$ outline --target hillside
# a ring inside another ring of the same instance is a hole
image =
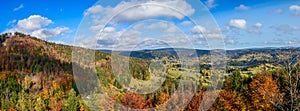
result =
[[[64,108],[64,102],[68,101],[68,98],[74,90],[76,94],[75,97],[77,102],[81,104],[76,104],[76,108],[82,108],[87,107],[83,103],[79,101],[80,95],[77,95],[78,93],[76,85],[74,81],[72,66],[77,68],[75,70],[85,71],[90,70],[91,65],[95,65],[99,67],[98,70],[105,71],[101,75],[110,78],[106,84],[117,84],[113,82],[115,77],[108,77],[112,74],[110,63],[110,54],[97,51],[95,51],[95,60],[94,64],[77,64],[72,61],[72,49],[78,51],[78,53],[82,52],[86,49],[47,42],[21,33],[15,33],[14,36],[7,34],[0,35],[0,85],[0,109],[23,110],[34,109],[33,105],[37,102],[38,98],[42,98],[43,102],[47,102],[44,106],[44,110],[60,110]],[[147,62],[141,59],[134,58],[130,58],[131,63],[130,68],[132,72],[138,74],[133,77],[140,77],[139,75],[141,71],[145,70]],[[19,99],[15,98],[11,93],[19,95],[22,94],[27,94],[28,98],[23,99],[29,99],[28,104],[23,102],[19,103]],[[82,79],[79,81],[88,81],[89,78],[85,78],[85,73],[76,76]],[[86,85],[96,84],[98,83],[89,83]],[[19,107],[18,104],[22,105],[25,107]]]
[[[129,107],[137,109],[145,109],[159,106],[166,110],[197,110],[200,106],[201,101],[207,92],[219,93],[218,97],[209,110],[286,110],[292,108],[299,108],[300,84],[299,74],[300,70],[299,60],[300,57],[299,48],[281,49],[255,49],[235,50],[227,51],[227,58],[228,66],[226,70],[225,78],[215,81],[220,88],[212,91],[210,90],[214,85],[213,78],[219,76],[219,70],[210,68],[210,58],[208,50],[168,49],[147,50],[130,52],[129,51],[109,53],[112,51],[103,52],[95,50],[52,43],[19,33],[15,33],[15,35],[4,34],[0,35],[0,110],[35,110],[40,111],[49,110],[58,111],[81,110],[127,110],[117,105],[117,103]],[[89,64],[72,61],[72,56],[83,56],[86,49],[94,52],[95,61]],[[201,64],[193,64],[198,62],[192,60],[188,67],[183,67],[178,57],[176,51],[185,56],[194,57],[196,54]],[[141,94],[137,93],[147,89],[152,89],[154,84],[160,87],[152,93]],[[128,67],[120,63],[124,60],[129,60]],[[94,79],[87,76],[90,72],[95,73]],[[72,55],[74,48],[80,55]],[[172,100],[169,105],[163,104],[172,98]],[[181,107],[186,101],[190,101],[186,105]],[[74,71],[78,71],[76,76]],[[79,90],[83,92],[79,95]],[[194,96],[190,92],[195,92]],[[100,81],[92,81],[96,79]],[[192,84],[191,87],[186,87]]]
[[[29,36],[21,35],[15,35],[17,36],[7,37],[4,36],[0,38],[5,38],[5,40],[0,44],[4,45],[0,47],[1,57],[1,70],[5,70],[26,69],[30,69],[33,73],[35,69],[37,72],[41,71],[43,69],[53,69],[50,67],[56,66],[56,71],[69,69],[70,71],[71,55],[72,51],[70,46],[58,45],[59,44],[49,43]],[[33,66],[31,65],[36,65],[34,64],[39,65],[41,66]],[[10,68],[11,69],[6,69],[6,68]],[[65,66],[70,66],[68,67]]]
[[[65,106],[60,106],[65,100],[66,102],[68,96],[75,91],[76,93],[76,86],[73,79],[72,74],[72,68],[71,55],[73,47],[64,45],[51,43],[26,35],[19,33],[15,33],[15,36],[9,36],[9,34],[3,34],[0,36],[1,40],[0,54],[0,77],[1,85],[0,89],[1,95],[0,94],[1,102],[1,109],[20,110],[34,110],[33,104],[39,103],[41,106],[37,109],[43,110],[50,109],[54,110],[63,108]],[[44,104],[47,100],[50,104]],[[60,94],[60,96],[53,96],[57,94]],[[21,98],[17,96],[25,95]],[[77,97],[73,94],[72,96]],[[12,86],[10,85],[15,84]]]

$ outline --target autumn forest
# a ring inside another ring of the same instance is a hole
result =
[[[216,82],[222,87],[213,91],[218,93],[216,99],[212,100],[210,107],[205,107],[205,103],[202,101],[205,97],[206,92],[210,92],[212,81],[212,69],[209,63],[209,51],[197,51],[199,60],[204,62],[197,67],[182,68],[178,57],[172,53],[166,53],[169,51],[153,51],[155,56],[144,56],[150,53],[147,51],[134,52],[131,56],[117,55],[118,57],[129,59],[129,67],[131,74],[136,80],[143,81],[150,80],[154,82],[161,83],[158,90],[152,93],[143,94],[137,93],[145,88],[142,84],[135,84],[132,79],[125,78],[120,82],[118,78],[122,78],[124,74],[123,70],[118,70],[118,75],[113,74],[114,70],[111,64],[112,54],[108,52],[95,50],[95,70],[87,65],[72,63],[72,49],[86,50],[83,48],[53,43],[44,41],[31,36],[16,32],[15,34],[7,33],[0,35],[0,110],[8,110],[12,111],[17,110],[31,110],[42,111],[47,110],[58,111],[113,110],[126,110],[126,108],[141,109],[148,109],[155,108],[159,106],[160,110],[184,110],[191,111],[198,110],[202,108],[213,111],[231,111],[262,110],[266,111],[277,110],[295,111],[300,110],[300,48],[267,49],[239,50],[231,50],[226,52],[227,64],[224,79]],[[88,81],[84,72],[78,76],[73,76],[74,66],[79,70],[90,71],[94,71],[100,82]],[[194,78],[196,78],[192,88],[181,87],[180,82],[184,77],[187,84]],[[160,69],[159,64],[151,64],[154,60],[161,61],[166,69]],[[87,86],[82,86],[75,84],[88,82]],[[80,93],[79,89],[85,89],[85,93]],[[79,77],[81,78],[79,81],[75,82]],[[97,87],[101,83],[101,88]],[[185,91],[194,93],[184,93]],[[98,98],[108,98],[106,99],[96,99]],[[190,74],[192,72],[198,75]],[[190,95],[191,99],[187,99]],[[153,73],[157,75],[150,75]]]

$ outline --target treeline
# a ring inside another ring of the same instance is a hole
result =
[[[15,33],[14,35],[10,34],[4,34],[0,35],[1,46],[0,47],[0,110],[34,110],[38,111],[51,110],[63,110],[67,111],[72,110],[84,110],[85,106],[81,100],[76,87],[72,74],[72,64],[66,58],[62,57],[58,58],[59,55],[63,56],[67,55],[71,56],[71,48],[61,45],[52,44],[21,33]],[[57,54],[50,54],[55,52]]]
[[[44,43],[46,42],[39,40],[34,40],[33,37],[25,36],[26,35],[19,33],[15,33],[19,34],[9,38],[11,38],[12,39],[8,39],[8,34],[5,34],[1,35],[1,38],[7,38],[5,39],[6,43],[6,46],[4,46],[0,47],[0,71],[15,71],[17,70],[23,72],[31,73],[35,73],[42,72],[49,75],[56,75],[60,73],[67,73],[71,74],[72,67],[71,66],[70,62],[66,62],[61,60],[56,59],[54,55],[50,57],[49,51],[47,51],[48,47],[47,46],[43,47]],[[28,37],[26,38],[23,37]],[[43,44],[41,45],[38,44]]]
[[[293,66],[283,66],[275,70],[262,69],[256,74],[252,76],[245,74],[243,74],[241,70],[237,69],[230,71],[230,75],[226,77],[221,90],[218,90],[219,94],[217,98],[212,105],[208,110],[217,111],[229,111],[233,110],[237,111],[242,110],[265,110],[269,111],[276,110],[283,110],[292,111],[299,110],[300,106],[300,65]],[[166,81],[162,85],[155,93],[147,94],[138,94],[131,91],[122,90],[117,93],[118,96],[110,95],[113,101],[99,102],[98,107],[99,109],[108,110],[118,109],[123,110],[121,109],[125,107],[117,107],[116,103],[120,103],[127,107],[138,109],[145,109],[157,107],[163,108],[163,110],[181,110],[180,104],[181,105],[187,102],[184,109],[188,111],[195,111],[201,108],[201,104],[205,93],[208,87],[202,86],[199,84],[197,92],[190,101],[187,98],[189,97],[189,93],[180,93],[181,89],[179,89],[179,79],[172,79],[167,77]],[[106,81],[107,84],[111,84],[115,86],[119,89],[122,89],[123,86],[116,86],[115,77],[110,77],[102,73],[105,75],[100,75],[101,81]],[[114,87],[109,87],[105,92],[113,92]],[[182,89],[188,92],[192,92],[194,89]],[[175,90],[180,92],[179,95],[174,95]],[[110,105],[100,105],[102,104],[106,104],[110,102]],[[103,77],[111,78],[107,80]],[[165,104],[166,102],[170,102],[166,105]],[[113,81],[113,83],[109,83]],[[171,102],[169,101],[171,98]]]
[[[213,111],[226,111],[255,110],[265,110],[270,111],[277,110],[294,111],[299,110],[300,106],[300,79],[299,81],[300,73],[299,75],[300,66],[290,67],[291,68],[284,67],[275,71],[271,71],[263,70],[259,73],[253,77],[242,75],[240,70],[235,70],[232,75],[228,76],[224,82],[224,86],[222,90],[220,90],[217,98],[209,109]],[[124,105],[132,108],[143,109],[151,108],[160,106],[167,102],[171,97],[173,101],[169,105],[163,106],[164,110],[179,110],[183,108],[179,107],[176,107],[186,100],[187,94],[181,93],[180,96],[174,95],[172,91],[181,90],[176,87],[172,87],[176,89],[168,91],[163,90],[155,94],[149,95],[142,95],[135,93],[129,92],[125,94],[121,97],[120,102]],[[203,98],[206,91],[205,87],[201,87],[188,104],[185,110],[190,111],[196,111],[200,109]]]
[[[35,74],[22,74],[15,72],[11,72],[5,71],[7,72],[1,72],[0,85],[0,109],[3,110],[22,110],[20,111],[28,110],[32,111],[57,110],[67,111],[71,110],[75,111],[76,110],[82,110],[86,109],[86,107],[81,100],[80,97],[74,88],[76,88],[72,82],[72,78],[67,75],[64,77],[60,77],[52,78],[41,73]]]
[[[245,76],[241,75],[240,71],[234,71],[232,75],[225,80],[224,84],[224,88],[221,92],[212,109],[215,110],[281,110],[292,111],[299,110],[300,106],[300,82],[299,78],[300,74],[299,73],[300,69],[299,65],[297,66],[293,66],[283,67],[274,71],[261,70],[261,72],[256,75],[252,78]]]

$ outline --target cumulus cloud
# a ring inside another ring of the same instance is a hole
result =
[[[108,33],[101,35],[99,39],[97,39],[97,45],[99,48],[110,49],[117,49],[115,50],[124,49],[131,49],[135,47],[136,47],[137,43],[144,40],[143,39],[143,38],[138,37],[142,34],[140,31],[134,30],[123,30],[121,31],[117,31],[109,33]],[[112,35],[113,34],[115,35]]]
[[[274,41],[284,41],[282,39],[277,37],[278,38],[273,38]]]
[[[147,25],[147,29],[159,29],[165,32],[173,33],[177,33],[180,32],[173,23],[165,22],[161,21],[163,22],[160,22],[154,23],[148,26]]]
[[[44,26],[46,26],[52,23],[53,23],[53,21],[45,17],[43,17],[39,15],[32,15],[27,18],[22,20],[19,20],[17,24],[19,28],[29,31],[39,29]]]
[[[194,14],[195,10],[191,5],[184,0],[174,0],[170,1],[166,0],[156,0],[158,1],[149,0],[139,1],[134,0],[126,2],[124,1],[113,7],[109,6],[103,7],[105,6],[97,5],[91,7],[84,12],[84,16],[89,16],[93,22],[94,25],[89,28],[93,31],[96,31],[101,29],[104,28],[103,24],[106,24],[108,20],[112,19],[110,23],[108,24],[123,23],[132,23],[137,21],[149,19],[153,19],[161,17],[173,18],[182,19],[186,16],[190,16],[190,15]],[[179,11],[176,11],[170,7],[169,9],[170,6],[174,8]]]
[[[144,23],[144,22],[136,24],[135,24],[129,29],[125,29],[117,30],[109,27],[105,27],[103,31],[97,36],[97,48],[103,49],[124,50],[132,49],[147,48],[159,48],[163,47],[164,44],[159,44],[162,42],[158,42],[160,41],[164,41],[170,44],[185,45],[188,40],[186,39],[182,40],[183,34],[179,33],[178,34],[179,30],[175,27],[176,26],[172,23],[161,21],[157,21],[159,22]],[[154,31],[159,31],[156,33],[147,33],[147,31],[153,32]],[[87,43],[83,45],[86,46],[91,45]],[[161,33],[159,34],[157,36],[157,33]],[[110,31],[105,31],[105,30],[109,30]],[[177,39],[177,38],[181,38],[182,39]],[[160,40],[158,41],[155,39]]]
[[[259,30],[255,30],[257,29],[253,30],[251,29],[247,31],[250,33],[257,34],[261,34],[261,31]]]
[[[203,27],[199,25],[198,26],[194,26],[191,30],[193,33],[197,33],[198,34],[206,32],[206,29]]]
[[[223,34],[219,33],[208,33],[204,36],[209,39],[216,38],[218,39],[222,38],[222,40],[225,36]]]
[[[193,42],[201,43],[197,40],[200,36],[193,38],[190,36],[199,35],[197,32],[205,30],[195,26],[192,34],[193,23],[184,19],[187,16],[193,15],[195,13],[195,9],[189,4],[184,0],[131,0],[129,1],[123,1],[116,5],[112,6],[96,5],[87,9],[83,14],[87,20],[92,22],[88,28],[92,31],[91,34],[81,34],[86,38],[92,38],[96,40],[90,40],[86,39],[87,41],[79,42],[80,46],[89,47],[96,44],[97,48],[106,49],[130,49],[135,46],[142,41],[148,41],[145,47],[159,47],[161,42],[157,43],[149,39],[157,39],[165,41],[168,43],[176,44],[181,46],[191,42],[187,39],[191,39],[192,43]],[[215,31],[208,28],[205,36],[212,38],[218,38],[223,37],[220,31]],[[152,23],[156,18],[163,19],[165,18],[169,20],[170,19],[182,20],[183,22],[179,23],[159,22]],[[176,28],[176,25],[180,27],[181,26],[190,27],[182,31],[190,31],[187,35],[180,33],[180,29]],[[209,6],[215,6],[214,0],[209,0],[211,5]],[[129,30],[125,27],[132,23]],[[199,39],[204,40],[203,37]],[[110,21],[110,23],[106,22]],[[177,11],[173,10],[176,9]]]
[[[182,12],[187,15],[192,15],[195,11],[190,4],[189,5],[186,1],[180,0],[174,0],[172,1],[149,1],[145,4],[137,7],[131,8],[125,11],[125,12],[118,15],[117,14],[116,21],[119,22],[132,22],[140,20],[155,18],[160,17],[175,17],[179,19],[183,19],[184,15],[181,14],[171,9],[164,6],[180,7],[182,7],[177,9],[181,12]],[[157,4],[161,5],[165,5],[163,6],[157,6]],[[118,7],[117,5],[116,9]],[[120,5],[122,5],[121,3]]]
[[[10,26],[16,23],[18,21],[16,19],[9,21],[7,24],[7,26]]]
[[[126,29],[121,30],[117,30],[113,27],[105,27],[101,33],[98,33],[97,38],[94,38],[95,40],[85,39],[85,41],[79,41],[81,42],[80,45],[86,47],[91,47],[96,46],[97,48],[106,49],[115,49],[130,48],[134,47],[136,41],[140,41],[141,37],[140,39],[139,37],[142,33],[139,31],[131,29],[125,30]],[[96,44],[91,44],[95,42],[93,41],[96,41]],[[91,39],[93,39],[93,38],[92,36]]]
[[[236,41],[234,40],[229,40],[225,42],[228,44],[236,44]]]
[[[277,32],[278,33],[279,32],[287,34],[293,34],[294,31],[300,31],[300,27],[287,25],[288,24],[284,24],[284,25],[275,26],[271,26],[271,28],[274,28]]]
[[[56,27],[58,28],[50,29],[42,29],[36,30],[32,32],[32,36],[35,36],[39,38],[48,38],[57,36],[61,35],[66,32],[70,30],[69,28],[65,27]]]
[[[280,9],[276,9],[271,12],[276,13],[280,14],[284,12],[284,10],[279,8]]]
[[[263,24],[259,22],[252,25],[257,28],[261,28],[263,25]]]
[[[235,10],[249,10],[250,8],[250,7],[243,4],[241,4],[237,7],[235,7]]]
[[[229,25],[230,27],[240,29],[246,29],[247,22],[245,21],[247,20],[241,19],[232,19],[234,20],[230,20]]]
[[[300,43],[295,40],[289,40],[285,42],[286,45],[291,46],[298,46],[299,44]]]
[[[164,29],[170,28],[169,27],[171,24],[167,22],[156,22],[158,23],[154,23],[148,26],[147,28],[150,29],[157,29],[155,28]]]
[[[207,0],[205,3],[208,8],[211,9],[211,8],[215,8],[217,5],[215,2],[215,0]]]
[[[21,32],[23,33],[32,35],[37,37],[38,38],[46,38],[53,37],[57,36],[62,35],[66,32],[70,31],[71,30],[67,27],[45,28],[47,26],[54,23],[53,21],[47,18],[40,15],[32,15],[27,18],[20,20],[12,20],[14,21],[9,23],[12,24],[16,23],[17,24],[10,29],[8,29],[4,32],[13,32],[11,33],[17,32]]]
[[[220,29],[208,29],[202,26],[198,25],[196,26],[194,26],[191,30],[192,33],[194,33],[194,36],[202,38],[212,39],[215,38],[221,39],[219,38],[224,38],[223,34],[222,34]]]
[[[84,15],[87,15],[100,13],[104,11],[104,8],[100,5],[97,5],[93,6],[87,9],[84,13]]]
[[[102,29],[104,26],[105,25],[99,24],[98,25],[94,25],[90,27],[90,30],[94,31],[98,31]]]
[[[108,33],[115,32],[115,28],[113,27],[106,27],[106,29],[105,27],[103,31],[106,33]]]
[[[186,26],[194,24],[190,21],[182,21],[184,22],[180,23],[181,26]]]
[[[133,50],[152,48],[160,48],[167,47],[166,44],[172,45],[172,46],[184,48],[184,47],[189,48],[191,48],[191,43],[196,44],[197,42],[197,44],[201,43],[199,40],[199,36],[193,38],[191,35],[187,36],[182,33],[177,33],[179,32],[177,28],[176,29],[175,24],[167,22],[161,21],[151,21],[149,24],[149,20],[148,22],[143,22],[135,24],[129,29],[118,29],[110,27],[105,27],[102,32],[98,35],[97,36],[94,41],[97,41],[95,46],[100,49],[123,50],[128,50],[135,49]],[[93,40],[92,40],[88,42],[82,42],[81,41],[80,46],[87,47],[93,47],[91,43],[93,43]],[[211,32],[207,36],[214,38],[220,37],[220,34],[215,33]],[[149,32],[154,32],[152,31],[157,31],[157,33],[146,33]],[[193,34],[196,35],[201,35],[199,34]],[[172,30],[170,29],[174,29],[174,31]]]
[[[290,11],[294,11],[296,16],[299,16],[300,14],[300,6],[298,5],[291,5],[289,8]]]
[[[21,4],[19,6],[13,9],[13,11],[17,11],[25,7],[23,6],[25,5]]]

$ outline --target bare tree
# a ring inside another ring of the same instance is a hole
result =
[[[284,79],[282,83],[278,84],[282,86],[282,90],[285,94],[283,102],[281,105],[277,104],[275,104],[278,109],[285,110],[294,111],[299,110],[300,104],[300,97],[299,82],[299,78],[300,72],[299,74],[300,68],[299,60],[300,56],[300,52],[299,51],[294,49],[295,48],[292,48],[288,51],[279,51],[278,54],[278,61],[279,63],[280,61],[284,68],[281,69],[277,74],[278,77],[284,77],[282,78],[277,78],[280,79]],[[288,84],[284,84],[285,81]]]

